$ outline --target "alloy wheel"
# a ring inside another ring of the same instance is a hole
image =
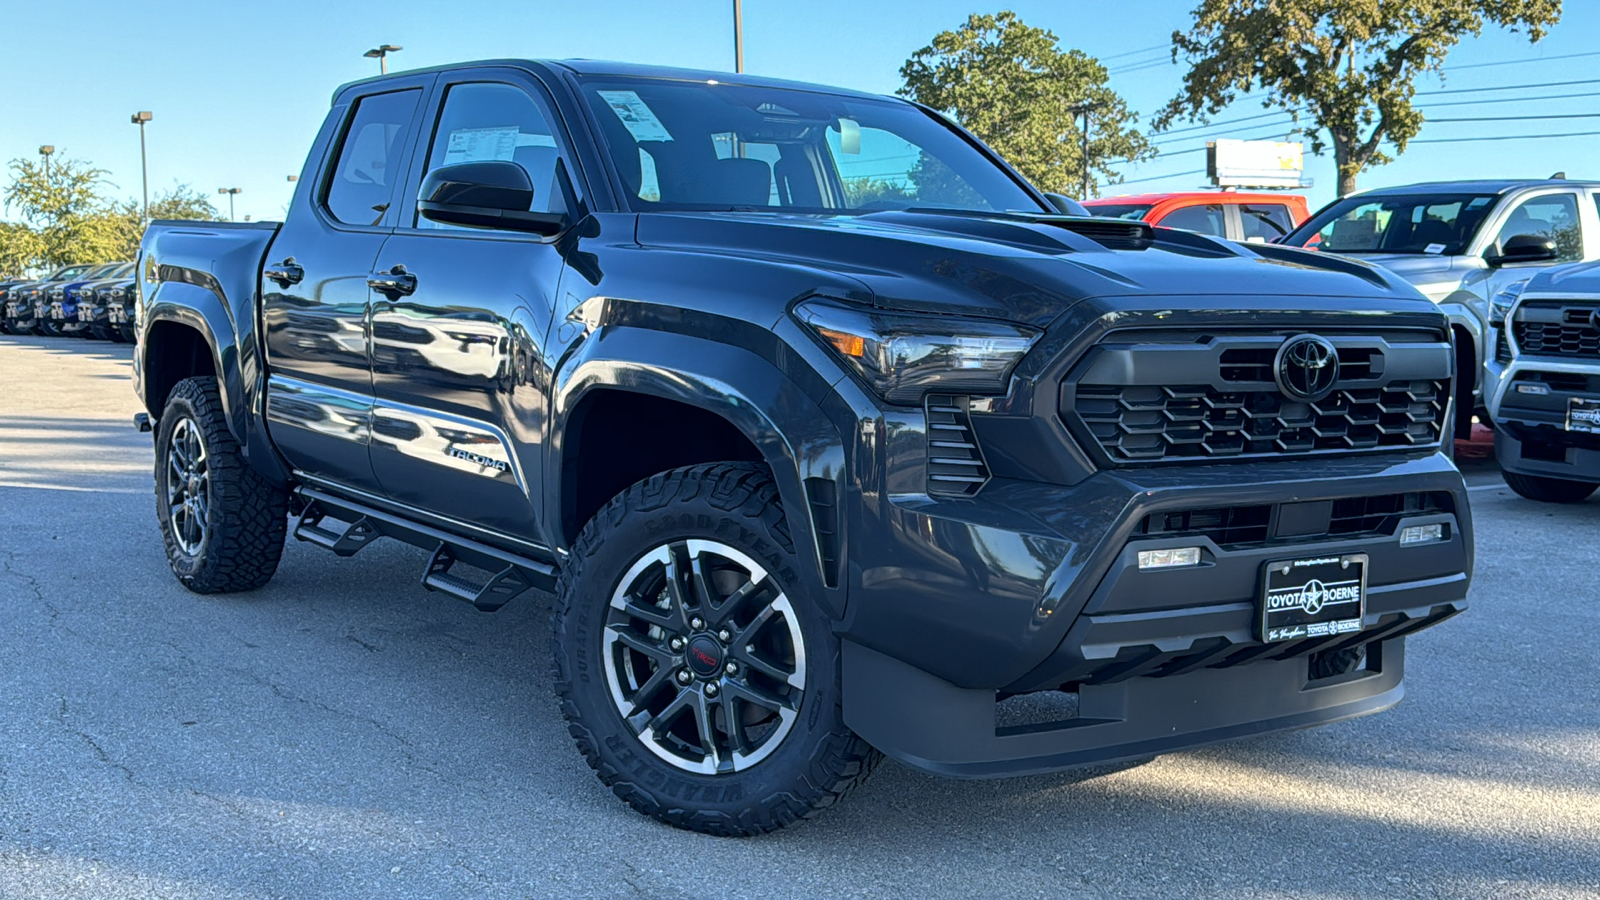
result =
[[[210,498],[209,460],[201,431],[192,418],[184,417],[174,427],[168,444],[166,483],[166,499],[173,536],[182,552],[190,556],[198,555],[206,537]]]
[[[765,569],[741,551],[720,542],[691,539],[661,545],[643,555],[623,576],[609,603],[603,635],[604,665],[612,699],[623,720],[649,751],[679,769],[709,775],[737,772],[752,767],[777,749],[796,721],[806,682],[804,639],[790,600]]]

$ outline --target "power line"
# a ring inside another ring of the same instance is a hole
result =
[[[1600,51],[1595,51],[1529,59],[1506,60],[1446,67],[1450,71],[1456,71],[1479,68],[1532,63],[1540,63],[1558,60],[1586,57],[1600,56]]]
[[[1171,45],[1167,43],[1162,43],[1152,46],[1105,56],[1099,57],[1100,62],[1112,59],[1122,58],[1150,52],[1156,50],[1169,48]]]
[[[1600,79],[1564,81],[1488,87],[1417,91],[1415,96],[1429,96],[1510,90],[1590,84],[1600,84]]]
[[[1471,105],[1488,105],[1493,104],[1531,102],[1546,100],[1560,99],[1591,98],[1596,96],[1596,92],[1592,91],[1523,97],[1494,98],[1479,100],[1467,100],[1434,102],[1418,106],[1419,110],[1452,106]]]
[[[1278,110],[1245,117],[1184,127],[1185,128],[1172,129],[1161,133],[1168,136],[1189,131],[1206,130],[1232,124],[1257,120],[1275,116],[1288,114],[1288,110]]]
[[[1172,60],[1165,58],[1158,59],[1135,63],[1108,70],[1108,75],[1124,74],[1176,64]]]
[[[1556,119],[1600,118],[1600,113],[1590,113],[1588,114],[1559,114],[1537,115],[1485,117],[1462,117],[1427,119],[1424,121],[1431,124],[1446,123],[1518,121]]]
[[[1584,132],[1549,134],[1484,136],[1457,138],[1423,139],[1413,140],[1407,143],[1415,144],[1452,143],[1488,141],[1528,140],[1579,137],[1600,135],[1600,131],[1588,131]]]
[[[1117,183],[1117,185],[1122,185],[1140,183],[1187,176],[1197,174],[1203,174],[1208,170],[1204,169],[1188,171],[1126,180]]]

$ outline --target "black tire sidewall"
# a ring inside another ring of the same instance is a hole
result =
[[[208,458],[215,452],[204,416],[210,410],[203,410],[190,392],[174,389],[162,414],[157,432],[155,473],[158,520],[169,562],[175,575],[187,585],[203,574],[206,567],[208,552],[215,541],[222,506],[213,499],[208,508],[205,534],[198,553],[191,555],[183,551],[176,538],[167,502],[170,471],[169,458],[172,435],[180,421],[186,418],[193,422],[203,441]]]
[[[765,798],[805,791],[823,744],[847,731],[841,717],[838,641],[812,597],[804,590],[794,554],[760,531],[760,523],[698,499],[668,501],[661,509],[628,513],[613,519],[603,511],[588,527],[601,531],[588,546],[578,577],[569,585],[564,577],[556,643],[570,681],[569,700],[583,728],[590,733],[603,776],[608,768],[617,774],[616,792],[628,800],[630,790],[643,789],[654,804],[689,803],[712,819],[724,816],[740,819]],[[805,690],[794,726],[772,753],[745,771],[712,776],[677,769],[648,750],[626,725],[610,696],[603,649],[604,612],[623,575],[642,555],[667,542],[697,538],[713,540],[740,550],[762,565],[783,589],[795,613],[805,645],[807,668]]]

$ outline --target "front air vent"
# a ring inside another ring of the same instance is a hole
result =
[[[931,394],[926,397],[928,464],[927,490],[931,494],[954,496],[974,496],[989,479],[990,473],[984,461],[970,422],[968,396]]]
[[[1095,217],[1091,218],[1072,217],[1049,220],[1053,224],[1113,249],[1127,249],[1142,250],[1149,246],[1155,235],[1150,225],[1142,221]]]

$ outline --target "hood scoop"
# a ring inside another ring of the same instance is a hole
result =
[[[1068,230],[1112,249],[1127,250],[1144,250],[1154,241],[1154,230],[1149,224],[1142,221],[1094,217],[1041,217],[1038,221]]]

